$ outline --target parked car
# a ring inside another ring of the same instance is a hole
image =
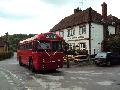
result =
[[[102,52],[98,53],[95,57],[95,63],[98,67],[99,66],[105,65],[110,66],[116,63],[120,63],[120,54],[119,53],[105,52]]]

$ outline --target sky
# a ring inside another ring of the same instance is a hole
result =
[[[117,17],[120,18],[120,12],[116,11],[120,8],[119,2],[120,4],[120,1],[118,0],[0,0],[0,36],[5,35],[6,31],[7,32],[11,35],[14,34],[37,34],[42,33],[49,32],[51,28],[52,28],[61,20],[66,17],[74,13],[74,9],[78,7],[82,9],[83,10],[87,8],[91,7],[99,13],[101,13],[102,10],[101,5],[104,2],[106,2],[108,6],[108,14],[112,14],[112,15]]]

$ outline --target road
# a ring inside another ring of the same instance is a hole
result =
[[[83,66],[76,65],[72,65],[70,68],[66,68],[66,66],[63,67],[65,68],[60,69],[55,72],[39,73],[32,73],[32,72],[27,69],[29,68],[21,67],[19,66],[17,61],[16,60],[16,54],[13,58],[2,61],[0,61],[0,90],[120,90],[120,65],[118,65],[110,67],[97,67],[93,65]]]

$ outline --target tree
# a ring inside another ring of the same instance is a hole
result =
[[[8,35],[9,49],[15,51],[17,50],[17,46],[19,42],[19,41],[32,37],[36,35],[37,34],[28,34],[30,35],[24,34],[15,34],[11,35]],[[4,36],[1,37],[5,40],[7,38]]]
[[[107,46],[106,44],[106,46],[108,49],[108,51],[117,52],[119,52],[120,54],[120,35],[110,35],[106,41]]]

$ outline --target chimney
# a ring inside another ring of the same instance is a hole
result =
[[[102,8],[102,14],[104,21],[107,17],[107,5],[104,1],[102,5],[101,4]]]
[[[79,7],[76,9],[74,9],[74,14],[79,12],[83,10],[79,9]]]
[[[109,34],[107,22],[107,5],[104,1],[102,5],[101,4],[102,8],[102,12],[103,22],[103,41],[101,45],[102,47],[102,51],[106,51],[107,49],[106,41],[108,37]]]

